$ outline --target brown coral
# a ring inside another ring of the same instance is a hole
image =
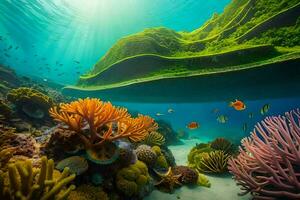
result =
[[[233,149],[233,144],[228,140],[224,138],[216,138],[211,144],[211,148],[215,149],[213,150],[217,150],[224,151],[226,153],[231,153]]]
[[[198,173],[196,171],[189,167],[185,166],[176,166],[172,168],[174,174],[177,175],[181,175],[180,179],[179,179],[182,184],[196,184],[198,180]]]
[[[147,165],[152,166],[155,164],[157,157],[156,153],[152,150],[150,146],[146,145],[140,145],[135,151],[135,152],[137,156],[138,160],[142,161],[147,164]]]

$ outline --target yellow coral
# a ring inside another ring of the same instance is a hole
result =
[[[141,161],[137,161],[136,163],[120,170],[117,174],[116,178],[116,182],[117,188],[127,196],[130,197],[138,194],[142,187],[143,187],[149,182],[150,178],[149,174],[148,173],[148,169],[146,165],[142,162]]]
[[[197,183],[199,186],[210,187],[211,187],[211,184],[208,179],[204,174],[198,173],[198,178]]]
[[[48,200],[52,199],[59,200],[65,199],[69,194],[76,186],[72,185],[67,188],[65,186],[75,179],[75,175],[69,175],[69,171],[66,167],[58,179],[54,179],[54,164],[53,160],[48,160],[45,156],[41,160],[41,169],[34,169],[30,160],[26,160],[25,162],[18,162],[14,164],[9,165],[8,174],[9,186],[5,187],[3,183],[5,182],[3,172],[0,176],[0,185],[2,185],[0,193],[0,199],[12,200],[16,199],[29,200]]]
[[[213,151],[209,153],[207,153],[205,152],[198,155],[196,160],[195,167],[198,172],[211,173],[222,173],[227,171],[227,163],[230,156],[222,151]]]
[[[97,187],[90,185],[80,185],[76,190],[72,191],[68,197],[67,199],[70,200],[109,200],[109,198],[107,194],[103,191],[101,187]]]

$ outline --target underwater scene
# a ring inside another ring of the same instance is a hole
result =
[[[0,200],[176,200],[300,200],[300,0],[0,0]]]

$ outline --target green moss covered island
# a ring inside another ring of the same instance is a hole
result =
[[[120,39],[94,66],[89,72],[81,76],[76,86],[68,86],[63,89],[69,91],[105,91],[122,87],[138,87],[133,85],[154,84],[158,83],[163,86],[164,81],[168,81],[191,77],[200,79],[205,76],[220,74],[224,76],[233,72],[238,76],[241,71],[259,69],[265,67],[271,68],[280,65],[293,66],[292,62],[298,62],[300,58],[300,4],[298,0],[233,0],[225,9],[222,14],[215,13],[211,18],[199,28],[191,32],[177,32],[163,27],[147,29],[143,31]]]

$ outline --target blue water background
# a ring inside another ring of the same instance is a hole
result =
[[[238,144],[242,138],[250,135],[250,132],[254,129],[254,125],[261,121],[267,116],[272,116],[283,115],[284,113],[293,109],[300,108],[300,98],[282,98],[280,99],[268,99],[251,101],[247,100],[243,101],[246,105],[246,109],[242,111],[238,111],[228,106],[229,102],[199,103],[166,104],[150,104],[128,103],[115,102],[115,104],[126,107],[130,110],[139,112],[145,114],[147,114],[156,119],[162,119],[171,123],[175,131],[183,130],[188,132],[190,136],[196,137],[203,141],[211,141],[218,137],[224,137],[229,139]],[[197,129],[191,130],[186,127],[188,123],[193,121],[199,122],[200,127]],[[215,119],[221,114],[228,116],[228,121],[223,124],[220,123]],[[266,104],[270,104],[270,109],[264,116],[260,112],[261,108]],[[171,107],[175,112],[170,114],[166,111]],[[243,127],[244,123],[247,123],[248,130],[244,131]],[[161,116],[156,116],[156,113],[166,114]],[[249,113],[253,113],[253,118],[249,118]],[[219,109],[218,113],[213,112],[214,109]]]

